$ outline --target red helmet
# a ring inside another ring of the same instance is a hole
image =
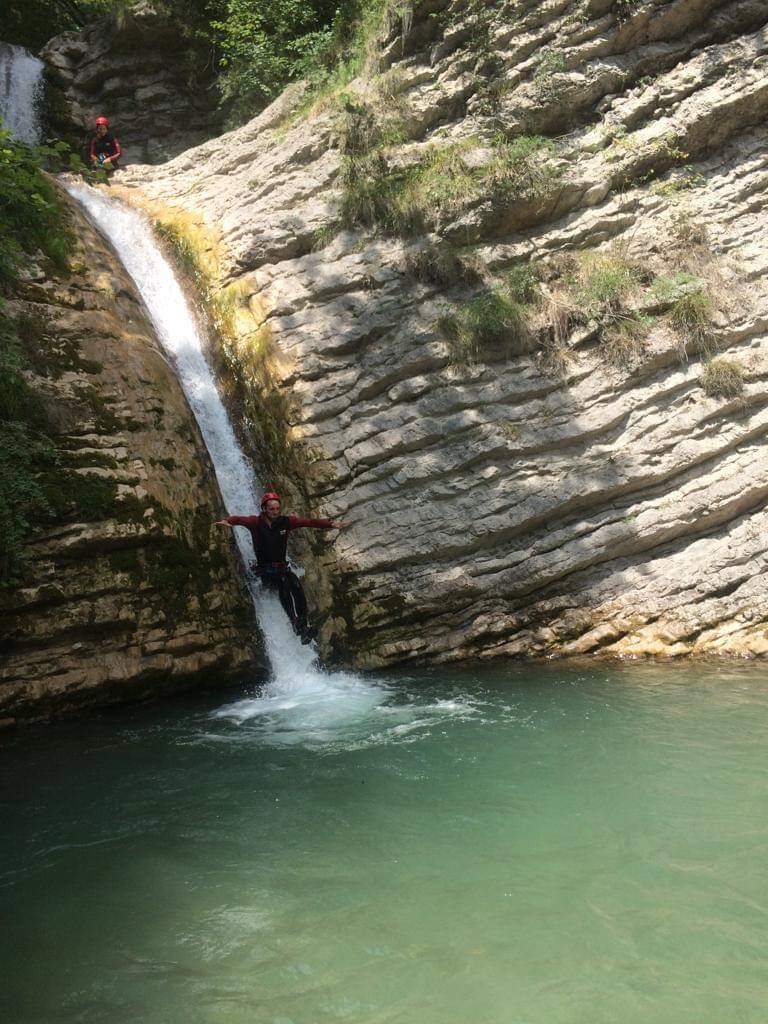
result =
[[[109,122],[107,118],[102,115],[96,118],[95,122],[96,126],[103,125],[109,128]]]
[[[281,500],[278,494],[273,492],[268,492],[263,495],[261,502],[261,507],[264,508],[267,502],[273,500],[279,502],[280,504]]]

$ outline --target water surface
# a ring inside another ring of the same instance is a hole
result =
[[[765,1021],[768,996],[765,962],[768,916],[766,728],[768,724],[768,676],[763,668],[506,666],[443,670],[380,682],[334,676],[334,686],[315,693],[199,696],[19,733],[3,749],[0,953],[7,1024],[178,1024],[320,1024],[339,1021],[366,1024],[711,1024]]]

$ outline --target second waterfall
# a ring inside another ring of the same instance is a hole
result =
[[[179,281],[156,241],[150,223],[142,213],[85,185],[67,184],[67,192],[81,204],[96,227],[113,245],[120,259],[139,290],[160,341],[174,365],[213,462],[224,504],[229,514],[249,514],[259,505],[253,471],[239,444],[204,353],[204,341]],[[221,710],[221,714],[239,721],[266,714],[298,714],[300,720],[290,723],[298,728],[312,728],[347,718],[384,699],[384,689],[348,674],[323,672],[311,648],[300,645],[275,597],[263,593],[257,581],[248,582],[270,659],[271,680],[261,697],[240,701]],[[238,546],[245,565],[254,557],[250,537],[245,530],[235,530]]]

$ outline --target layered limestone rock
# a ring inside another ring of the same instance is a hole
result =
[[[768,648],[768,453],[768,302],[765,224],[768,165],[768,14],[761,0],[645,0],[447,5],[432,0],[399,17],[382,45],[380,74],[352,83],[348,95],[300,115],[301,89],[293,89],[249,125],[154,170],[138,169],[121,177],[132,199],[195,217],[218,239],[224,259],[222,278],[254,319],[241,318],[239,351],[270,358],[273,381],[288,411],[287,436],[305,469],[305,498],[314,510],[353,521],[334,546],[317,551],[315,595],[329,617],[324,632],[364,666],[506,654],[763,654]],[[540,281],[538,298],[527,307],[526,343],[464,359],[451,344],[443,318],[523,267]],[[444,197],[435,181],[419,226],[394,224],[394,195],[402,211],[405,171],[460,143],[467,188]],[[632,286],[624,307],[609,297],[597,314],[579,269],[594,249],[614,268],[632,266]],[[517,186],[502,146],[534,134],[553,139]],[[373,164],[350,164],[350,154],[369,151],[361,108],[406,136],[378,142]],[[718,366],[737,378],[732,390],[709,383]],[[371,176],[367,207],[349,166]],[[266,456],[263,475],[278,486],[287,482]]]
[[[0,588],[0,719],[5,723],[60,713],[86,704],[133,699],[189,685],[203,677],[209,685],[254,668],[252,606],[240,582],[229,539],[210,525],[222,512],[219,494],[204,445],[172,368],[162,354],[133,285],[110,250],[79,212],[71,211],[77,244],[70,275],[53,277],[44,265],[32,265],[8,310],[18,319],[21,337],[35,376],[29,378],[45,409],[59,461],[49,472],[47,491],[55,497],[58,515],[44,522],[26,544],[23,576],[16,586]]]
[[[108,116],[124,150],[124,162],[159,163],[215,135],[221,129],[222,117],[206,56],[180,44],[180,26],[146,0],[120,14],[98,20],[79,32],[66,32],[50,41],[41,54],[48,68],[48,114],[52,129],[63,136],[85,141],[92,132],[96,115]]]

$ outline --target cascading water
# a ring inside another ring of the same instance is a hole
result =
[[[225,506],[229,514],[250,514],[259,506],[252,469],[241,449],[204,354],[202,338],[194,316],[172,268],[158,246],[146,216],[95,189],[83,185],[67,183],[67,192],[80,203],[101,233],[112,243],[143,299],[161,343],[172,360],[211,457]],[[344,673],[325,673],[319,668],[312,647],[300,645],[275,597],[262,592],[259,582],[248,580],[272,669],[271,682],[259,698],[243,700],[220,710],[219,715],[241,721],[258,716],[277,716],[287,743],[292,735],[314,733],[321,739],[324,729],[335,729],[346,720],[357,719],[385,699],[386,689]],[[235,537],[246,566],[254,556],[249,532],[236,528]]]
[[[41,136],[40,109],[42,97],[44,63],[20,46],[0,43],[0,120],[16,140],[32,145],[39,143]]]

